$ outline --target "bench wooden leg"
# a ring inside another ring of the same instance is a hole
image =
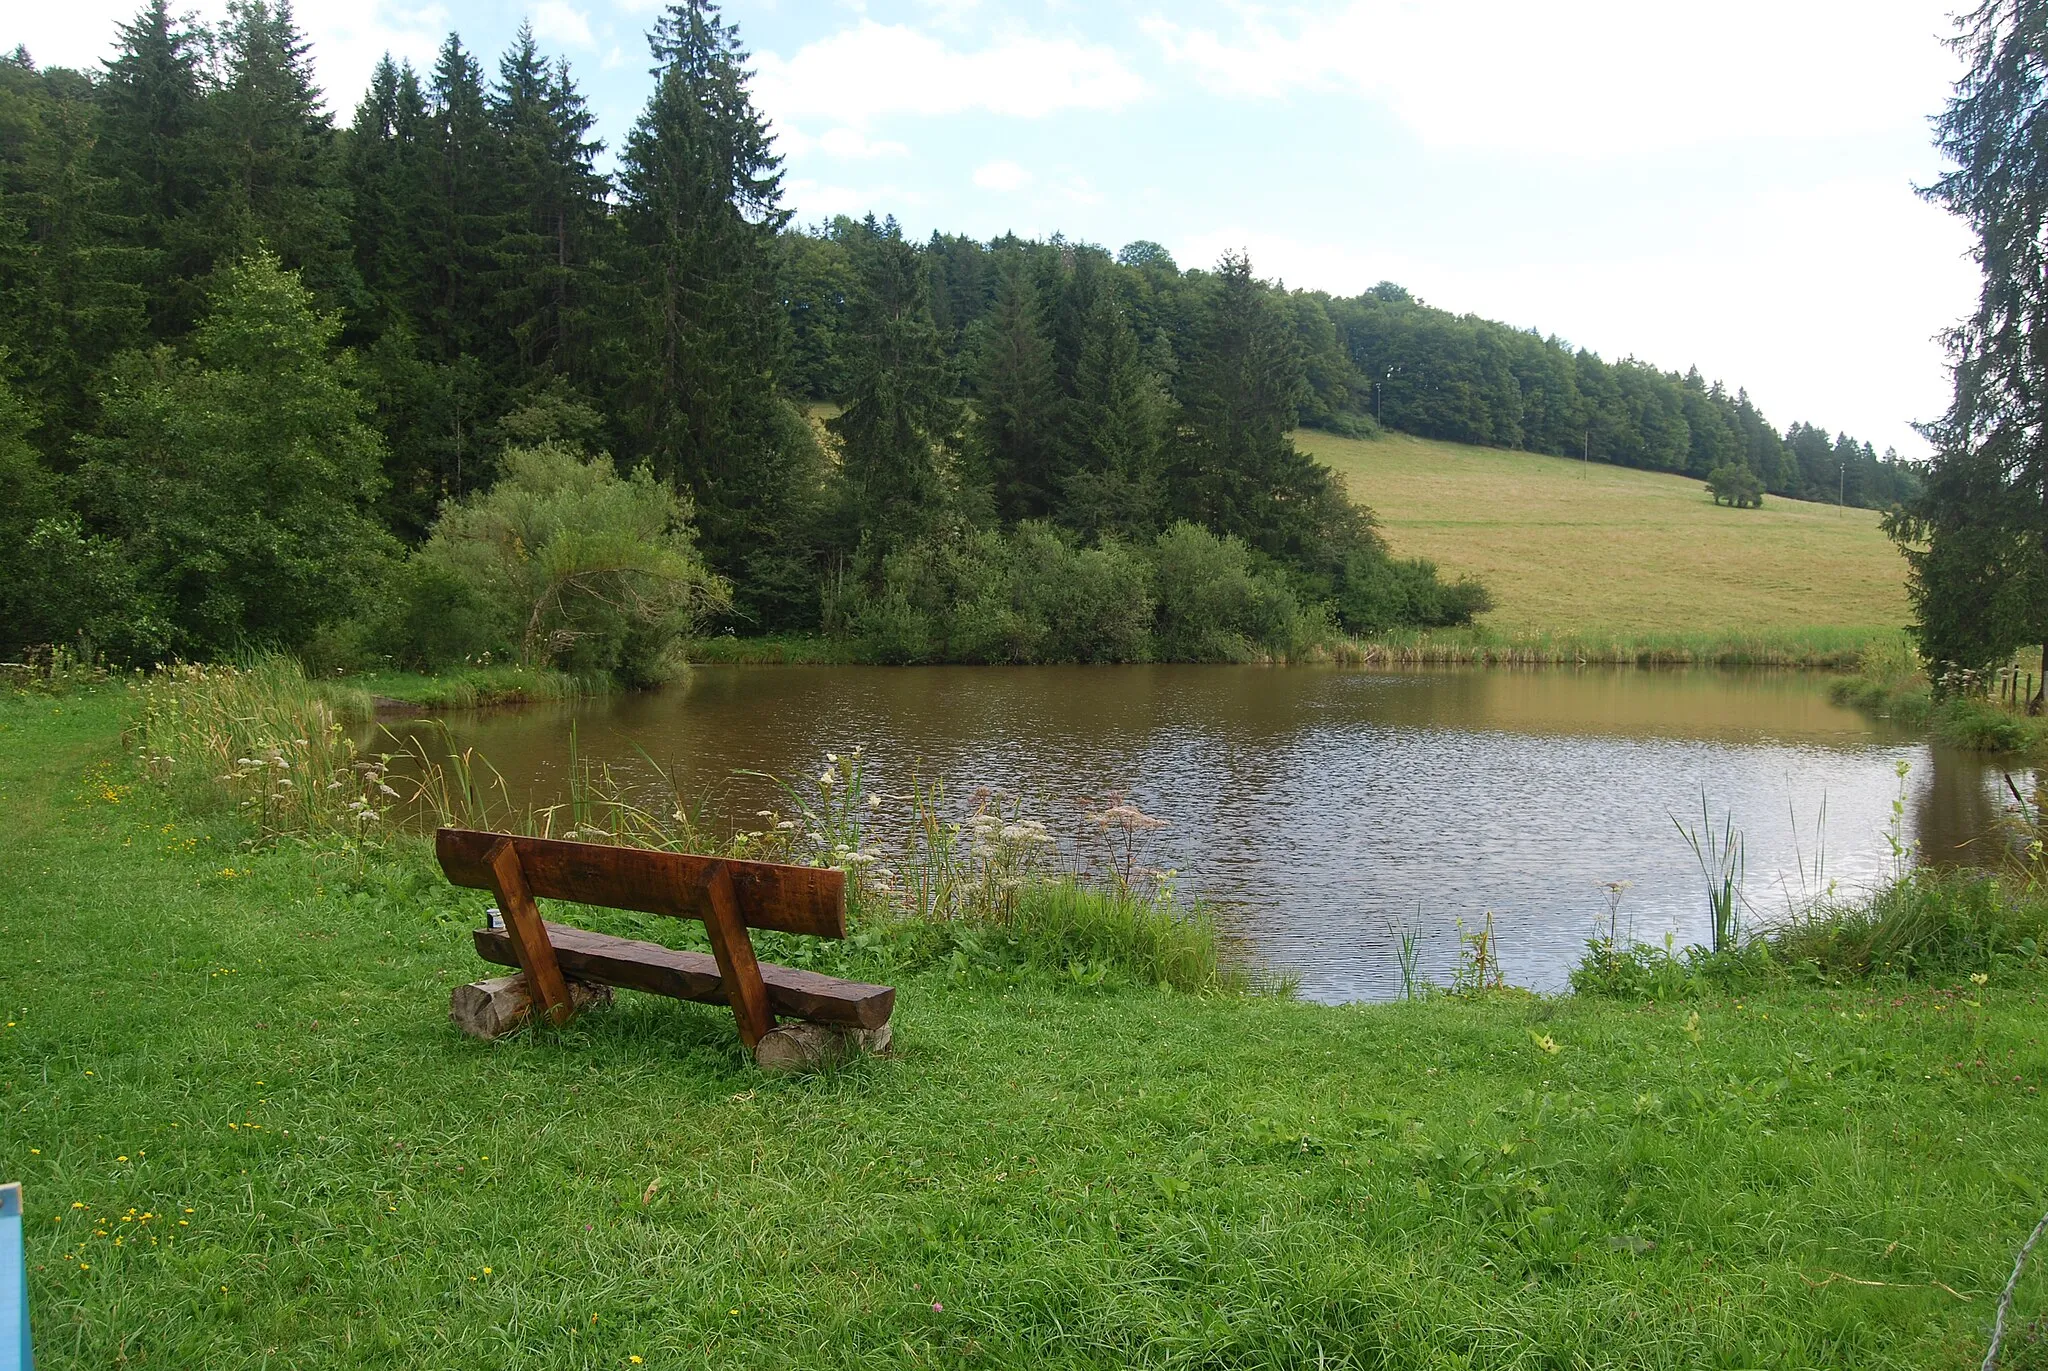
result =
[[[521,969],[526,975],[534,1000],[554,1024],[564,1024],[575,1011],[541,915],[528,886],[515,845],[508,837],[494,845],[486,859],[493,878],[493,888]]]
[[[746,926],[740,916],[729,871],[722,861],[715,866],[704,885],[705,926],[743,1045],[751,1054],[764,1036],[775,1026],[769,1007],[767,991]]]

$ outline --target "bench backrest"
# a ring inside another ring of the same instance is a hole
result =
[[[797,866],[448,828],[436,834],[437,857],[451,883],[479,890],[495,888],[490,853],[509,838],[532,896],[700,920],[706,919],[709,880],[720,867],[730,879],[737,913],[746,927],[834,938],[846,936],[845,872],[835,869]]]

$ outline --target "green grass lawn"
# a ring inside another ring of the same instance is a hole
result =
[[[1102,985],[982,963],[862,968],[899,984],[898,1055],[815,1078],[763,1078],[742,1064],[728,1014],[636,996],[558,1031],[486,1046],[460,1037],[445,1019],[448,988],[483,973],[467,944],[479,897],[440,884],[415,845],[364,860],[244,847],[231,814],[194,818],[139,782],[119,749],[120,693],[0,702],[1,833],[0,1177],[25,1183],[38,1367],[1174,1367],[1974,1366],[2014,1250],[2046,1205],[2041,982],[1801,991],[1672,1005],[1507,996],[1349,1009]],[[2018,1308],[2027,1320],[2048,1307],[2048,1283],[2029,1277]]]
[[[1904,561],[1878,527],[1877,513],[1768,497],[1760,510],[1715,506],[1699,480],[1536,454],[1437,442],[1391,432],[1370,442],[1299,429],[1296,445],[1341,473],[1354,497],[1375,510],[1396,553],[1433,559],[1447,572],[1476,574],[1492,590],[1497,606],[1481,623],[1502,633],[1679,633],[1894,626],[1905,622]]]

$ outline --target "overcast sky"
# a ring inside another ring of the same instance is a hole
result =
[[[1051,0],[735,1],[725,9],[754,55],[756,97],[779,131],[790,204],[806,221],[840,212],[894,214],[910,232],[1064,234],[1114,248],[1139,237],[1163,242],[1185,267],[1245,247],[1261,275],[1347,295],[1392,278],[1431,303],[1561,335],[1576,345],[1744,385],[1779,426],[1804,419],[1919,456],[1926,447],[1908,425],[1939,412],[1947,391],[1937,333],[1969,308],[1975,281],[1960,228],[1912,192],[1940,169],[1926,133],[1955,73],[1944,0],[1727,0],[1705,7],[1618,0],[1352,0],[1278,7],[1193,0],[1120,6]],[[567,57],[616,145],[651,86],[643,33],[656,7],[641,0],[405,3],[400,0],[299,0],[331,106],[345,122],[382,51],[426,66],[451,27],[491,62],[524,16],[549,50]],[[40,64],[88,65],[105,57],[126,0],[10,5],[0,41],[25,43]]]

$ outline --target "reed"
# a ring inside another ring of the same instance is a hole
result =
[[[1882,655],[1893,655],[1905,638],[1895,629],[1822,628],[1745,631],[1610,633],[1596,631],[1502,633],[1482,628],[1398,631],[1367,639],[1338,638],[1309,653],[1308,659],[1362,667],[1399,667],[1453,665],[1516,666],[1600,665],[1671,666],[1758,666],[1837,671],[1855,671],[1873,650]]]
[[[310,685],[295,658],[268,654],[239,665],[177,665],[142,676],[135,682],[136,709],[127,734],[150,780],[192,798],[211,793],[234,807],[250,823],[255,840],[378,842],[401,795],[390,783],[388,757],[364,754],[344,721],[344,711]]]
[[[1718,832],[1709,817],[1706,794],[1701,792],[1701,825],[1696,831],[1671,815],[1674,826],[1686,840],[1694,854],[1704,880],[1710,917],[1711,952],[1720,953],[1736,947],[1740,934],[1737,906],[1745,873],[1744,836],[1734,827],[1732,811],[1726,815]]]

